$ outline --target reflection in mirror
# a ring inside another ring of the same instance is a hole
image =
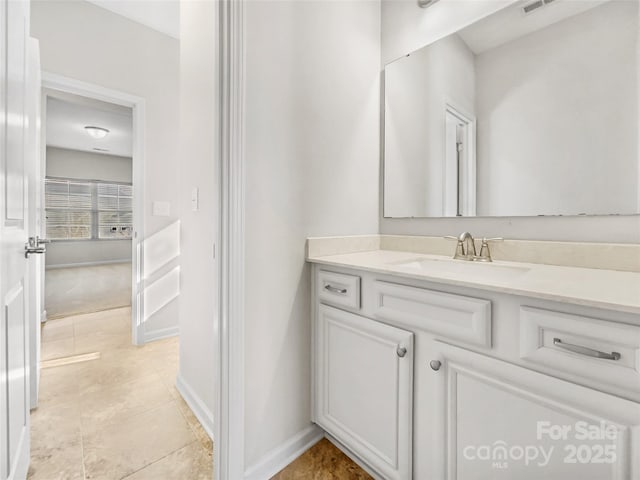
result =
[[[391,63],[385,67],[384,217],[505,216],[639,214],[639,75],[638,2],[634,0],[535,0],[518,2],[451,35]]]

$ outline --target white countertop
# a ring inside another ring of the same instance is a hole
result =
[[[451,257],[390,250],[375,250],[362,252],[321,256],[311,256],[306,259],[313,263],[356,269],[450,285],[460,286],[562,302],[637,314],[640,314],[640,273],[598,269],[500,261],[494,261],[491,265],[519,270],[513,274],[509,271],[502,277],[499,272],[480,279],[478,274],[471,276],[458,272],[431,272],[427,269],[418,270],[401,264],[423,260],[443,260],[452,261]],[[467,263],[464,259],[454,261]],[[486,264],[479,268],[485,268]]]

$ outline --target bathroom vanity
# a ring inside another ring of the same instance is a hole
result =
[[[441,238],[381,236],[309,239],[307,260],[313,264],[313,420],[377,478],[393,480],[635,480],[640,479],[640,245],[509,241],[479,245],[465,232],[455,244]],[[382,232],[448,231],[454,225],[477,225],[486,232],[498,233],[490,221],[469,223],[464,217],[526,217],[531,226],[543,216],[638,215],[638,112],[637,97],[638,33],[638,2],[578,2],[546,1],[510,2],[472,21],[452,2],[419,2],[412,16],[421,20],[410,23],[400,1],[383,7],[383,106]],[[542,231],[539,238],[554,238],[558,231]],[[439,224],[419,219],[444,218]]]
[[[462,479],[640,479],[640,272],[504,261],[485,263],[454,260],[442,253],[443,245],[433,254],[388,249],[377,240],[346,238],[340,247],[340,239],[330,239],[331,249],[319,239],[309,239],[307,260],[313,263],[313,420],[341,447],[379,479]]]

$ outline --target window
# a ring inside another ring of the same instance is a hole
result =
[[[130,239],[133,225],[132,204],[133,190],[130,184],[111,182],[88,181],[54,178],[46,178],[45,183],[45,204],[47,223],[47,237],[52,240]]]
[[[98,230],[98,238],[102,239],[123,238],[131,238],[131,234],[133,221],[132,214],[132,197],[133,193],[131,185],[111,183],[97,183],[97,190]]]
[[[45,179],[45,200],[47,224],[47,237],[52,240],[65,239],[92,239],[92,183],[67,180]]]

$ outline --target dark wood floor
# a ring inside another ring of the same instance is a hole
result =
[[[372,477],[363,470],[342,452],[326,439],[323,439],[308,450],[292,463],[283,470],[274,476],[271,480],[372,480]]]

